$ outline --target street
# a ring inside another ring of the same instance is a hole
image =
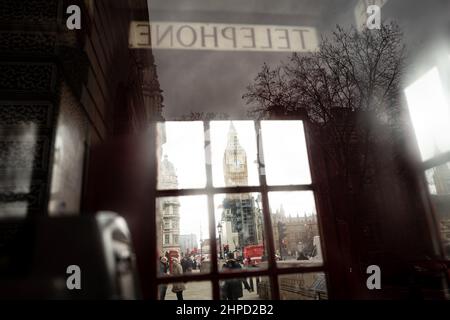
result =
[[[185,300],[212,300],[212,286],[210,282],[203,281],[201,282],[190,282],[186,283],[186,290],[182,293]],[[243,288],[243,297],[239,300],[258,300],[260,299],[256,291],[256,284],[254,279],[254,292],[249,292]],[[176,300],[176,294],[172,292],[172,285],[170,284],[167,289],[166,300]]]

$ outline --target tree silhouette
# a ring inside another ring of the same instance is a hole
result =
[[[332,158],[345,175],[345,180],[349,183],[348,179],[350,158],[356,153],[354,142],[363,147],[357,150],[361,163],[360,188],[366,178],[368,150],[379,132],[379,124],[390,130],[399,130],[400,95],[399,90],[406,59],[406,51],[402,41],[402,32],[396,24],[382,25],[380,30],[364,30],[360,32],[354,27],[347,29],[338,26],[329,38],[322,38],[318,51],[305,54],[294,53],[288,60],[273,68],[265,64],[243,96],[249,106],[249,115],[254,118],[261,119],[293,115],[304,114],[312,125],[314,132],[321,135],[320,141],[324,151]]]

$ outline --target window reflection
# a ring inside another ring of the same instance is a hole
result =
[[[313,193],[310,191],[295,191],[293,192],[270,192],[269,195],[274,243],[278,267],[315,266],[322,265],[323,259],[316,212]]]
[[[441,235],[442,243],[446,257],[450,258],[450,162],[448,162],[430,169],[425,172],[429,190],[435,211]]]
[[[442,86],[438,69],[435,67],[429,71],[410,86],[405,89],[405,92],[410,113],[415,132],[422,158],[424,161],[442,153],[450,150],[450,116],[449,107]]]

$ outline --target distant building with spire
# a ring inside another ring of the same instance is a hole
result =
[[[292,213],[286,214],[282,204],[275,211],[271,213],[272,219],[272,228],[275,248],[276,252],[280,253],[280,240],[284,240],[285,246],[284,255],[289,254],[290,253],[293,257],[296,252],[304,251],[310,254],[314,248],[314,237],[319,235],[319,233],[316,214],[312,212],[310,213],[303,212],[302,216],[298,213],[294,216]],[[280,239],[278,227],[279,222],[284,223],[286,230],[286,239]]]
[[[248,180],[247,156],[245,151],[239,142],[237,132],[232,122],[231,122],[228,134],[227,141],[227,145],[224,153],[223,160],[223,167],[225,182],[225,186],[229,187],[232,186],[248,186]]]

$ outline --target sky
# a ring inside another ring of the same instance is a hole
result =
[[[262,121],[262,135],[268,185],[293,184],[307,184],[311,183],[303,126],[302,121]],[[202,122],[173,122],[169,121],[165,123],[166,137],[166,143],[162,146],[163,156],[167,155],[169,160],[175,167],[180,189],[205,187],[206,182],[205,155],[203,139],[204,133]],[[207,196],[184,196],[179,198],[180,204],[180,234],[196,234],[198,240],[208,238],[208,228]],[[269,202],[273,213],[282,206],[287,216],[310,215],[315,212],[314,196],[311,192],[304,191],[300,192],[269,192]],[[219,187],[224,186],[223,169],[222,161],[227,142],[227,136],[231,121],[212,121],[210,126],[212,170],[214,186]],[[257,165],[257,144],[254,121],[233,121],[241,145],[246,152],[249,177],[249,185],[259,185],[259,181]],[[217,223],[222,213],[220,206],[224,198],[224,194],[216,196],[214,206]]]

